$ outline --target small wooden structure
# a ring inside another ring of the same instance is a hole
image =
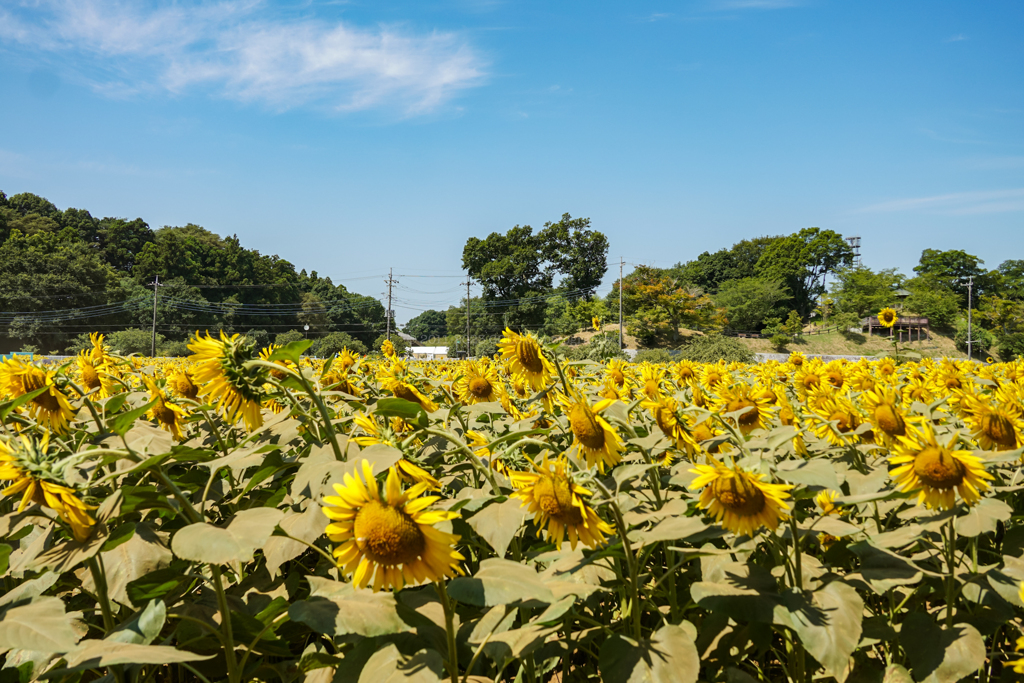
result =
[[[861,321],[862,328],[867,326],[868,336],[872,336],[874,328],[889,329],[889,336],[899,335],[899,341],[904,342],[904,333],[906,333],[906,341],[914,341],[913,334],[917,332],[917,341],[920,341],[923,333],[925,339],[930,341],[930,332],[929,319],[925,317],[905,316],[899,316],[896,322],[891,329],[881,325],[877,316],[871,316]]]

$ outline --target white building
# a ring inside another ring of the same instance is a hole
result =
[[[447,359],[448,355],[448,346],[434,346],[430,347],[424,346],[411,346],[408,351],[414,359],[429,360],[440,360]]]

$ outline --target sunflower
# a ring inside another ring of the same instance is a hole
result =
[[[108,359],[103,353],[102,340],[102,335],[99,335],[100,341],[99,354],[94,346],[97,342],[93,338],[94,348],[81,351],[76,358],[76,363],[78,367],[84,387],[87,391],[97,391],[99,398],[109,398],[114,392],[112,377],[107,373]]]
[[[837,390],[843,388],[847,381],[846,372],[844,368],[844,362],[840,360],[836,360],[828,363],[824,368],[824,379]]]
[[[907,434],[907,420],[900,407],[900,393],[894,386],[880,385],[873,390],[861,394],[861,403],[868,413],[868,420],[881,436],[881,440],[887,444],[891,444],[893,440]]]
[[[336,369],[341,372],[346,372],[355,365],[357,359],[352,354],[345,346],[343,349],[335,358],[332,365],[332,369]]]
[[[75,415],[68,398],[55,383],[56,371],[45,371],[15,356],[0,363],[0,389],[7,398],[15,398],[45,388],[41,393],[30,400],[27,405],[30,414],[40,425],[57,433],[63,433],[67,431],[70,419]]]
[[[174,439],[178,441],[184,441],[184,436],[181,430],[182,420],[186,412],[180,407],[170,402],[163,390],[158,387],[153,379],[143,374],[143,380],[150,392],[150,399],[157,401],[147,413],[148,418],[156,421],[162,429],[171,433]]]
[[[546,455],[537,472],[511,472],[510,477],[516,489],[511,496],[521,499],[529,512],[534,514],[534,523],[539,528],[546,527],[546,536],[559,550],[567,532],[572,550],[581,542],[592,549],[605,542],[605,534],[611,534],[612,530],[585,501],[592,493],[574,482],[568,471],[568,461],[563,457],[550,462]]]
[[[627,362],[621,359],[610,359],[605,369],[605,377],[613,383],[617,389],[622,390],[626,388],[631,382],[630,369]]]
[[[544,353],[537,338],[529,333],[521,335],[507,327],[498,345],[502,358],[508,361],[513,375],[525,380],[533,391],[540,391],[545,388],[555,372],[554,368]]]
[[[0,480],[13,482],[0,492],[4,496],[22,493],[17,512],[21,512],[31,501],[55,511],[62,520],[69,525],[76,540],[83,541],[88,537],[95,522],[88,512],[96,507],[87,505],[77,496],[75,490],[62,483],[64,465],[49,448],[49,434],[45,433],[37,440],[22,433],[19,438],[0,442]]]
[[[864,418],[851,401],[845,398],[832,396],[823,400],[820,405],[814,408],[812,413],[808,416],[811,428],[818,437],[826,440],[834,446],[848,446],[860,441],[869,442],[873,441],[873,432],[869,431],[857,436],[856,431],[864,422]]]
[[[395,348],[390,339],[385,339],[381,346],[381,350],[384,356],[388,358],[392,358],[395,354]]]
[[[798,352],[793,352],[788,356],[787,362],[795,368],[799,368],[807,361],[807,357],[804,353],[797,351]]]
[[[504,386],[494,367],[472,361],[465,361],[463,374],[453,385],[454,392],[459,400],[464,404],[468,405],[487,402],[500,402],[504,393]]]
[[[842,506],[836,505],[835,501],[838,497],[838,492],[830,490],[823,490],[816,495],[815,502],[825,516],[832,515],[838,515],[842,513]]]
[[[378,371],[377,378],[382,388],[390,392],[397,398],[401,398],[421,406],[428,413],[438,411],[438,405],[423,393],[413,384],[409,381],[413,376],[409,371],[406,363],[400,359],[395,358],[392,362]]]
[[[987,480],[994,479],[985,469],[980,459],[971,455],[969,450],[953,450],[957,437],[955,433],[944,446],[938,442],[931,424],[925,421],[920,429],[913,429],[911,435],[900,437],[893,449],[894,455],[890,457],[891,464],[900,465],[889,472],[890,476],[903,492],[918,492],[918,504],[924,504],[929,508],[953,509],[957,491],[968,506],[974,505],[988,488]]]
[[[663,396],[657,400],[649,400],[641,403],[641,407],[649,411],[664,436],[672,441],[676,449],[684,450],[691,455],[700,450],[697,442],[686,427],[680,421],[677,416],[678,402],[670,396]],[[662,461],[662,466],[670,466],[672,462],[671,451],[666,451]]]
[[[728,372],[722,363],[716,364],[709,364],[702,370],[700,381],[704,388],[709,390],[713,390],[721,383],[731,384],[731,379],[728,375]]]
[[[770,416],[770,406],[773,401],[767,398],[762,391],[755,389],[749,385],[741,382],[731,386],[719,385],[717,391],[715,407],[718,412],[725,414],[746,410],[735,419],[741,432],[746,435],[756,429],[764,429]]]
[[[709,458],[709,464],[696,466],[691,472],[698,475],[689,485],[690,490],[700,490],[699,505],[715,517],[716,521],[735,534],[750,536],[763,525],[772,530],[776,529],[780,520],[786,518],[789,507],[786,501],[790,496],[788,492],[793,486],[765,483],[763,475],[747,472],[736,466],[730,469],[713,458]]]
[[[592,407],[582,395],[577,394],[569,396],[560,395],[559,402],[565,409],[574,438],[570,453],[582,454],[589,468],[596,465],[602,473],[606,466],[613,467],[620,462],[623,445],[619,436],[600,413],[613,404],[613,400],[603,399]]]
[[[879,324],[887,328],[891,328],[895,325],[899,318],[898,313],[890,306],[879,311],[877,318],[878,318]]]
[[[1003,389],[999,389],[991,402],[980,397],[972,395],[967,396],[962,405],[965,423],[971,428],[974,437],[982,448],[988,450],[1012,450],[1024,444],[1024,414],[1016,403],[1008,399],[1008,392]]]
[[[169,387],[174,394],[181,398],[194,401],[198,398],[199,390],[191,371],[185,368],[179,368],[169,373],[166,379],[166,386]]]
[[[228,337],[222,330],[218,341],[207,333],[205,339],[197,332],[194,339],[187,347],[194,352],[189,359],[195,363],[194,378],[200,388],[198,394],[217,402],[217,410],[224,415],[229,422],[234,423],[241,417],[249,431],[255,430],[263,424],[261,408],[263,384],[267,373],[264,369],[257,367],[246,367],[245,363],[254,359],[253,347],[237,334]]]
[[[591,320],[592,327],[595,332],[601,332],[601,321],[599,317],[595,316]]]
[[[289,360],[277,360],[271,361],[269,357],[282,347],[277,344],[272,344],[260,350],[258,354],[259,359],[265,361],[275,364],[293,371],[297,371],[298,369],[295,363]],[[270,369],[269,372],[271,376],[279,381],[285,379],[288,375],[283,370]]]
[[[398,468],[390,468],[382,493],[368,461],[363,460],[354,475],[344,474],[344,486],[337,484],[333,487],[337,495],[325,497],[324,513],[331,521],[326,528],[327,538],[338,545],[332,552],[343,575],[352,575],[353,583],[362,588],[372,584],[373,591],[396,589],[463,574],[458,564],[465,558],[453,548],[461,537],[435,528],[435,524],[457,518],[459,513],[426,509],[440,497],[422,495],[429,490],[426,484],[416,484],[403,491]]]
[[[656,401],[662,395],[666,382],[666,370],[661,366],[649,363],[642,363],[639,368],[640,378],[640,388],[643,394],[650,400]]]

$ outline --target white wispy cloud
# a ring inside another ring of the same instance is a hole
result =
[[[348,23],[310,18],[278,18],[258,0],[226,0],[216,3],[172,3],[155,7],[97,0],[32,0],[12,9],[0,10],[0,43],[52,60],[66,57],[64,66],[104,95],[119,96],[160,89],[178,94],[203,86],[237,100],[262,103],[280,110],[313,102],[345,111],[395,105],[409,115],[430,111],[461,90],[483,83],[486,63],[465,38],[454,32],[416,32],[397,26],[360,27]]]
[[[968,39],[964,34],[958,34],[948,37],[945,42],[957,42],[964,41]]]
[[[896,199],[864,207],[859,211],[885,213],[911,211],[961,215],[1018,212],[1024,211],[1024,187],[1015,189],[963,192],[923,197]]]

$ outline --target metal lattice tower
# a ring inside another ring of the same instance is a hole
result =
[[[860,252],[861,242],[861,237],[858,236],[844,238],[849,242],[853,252],[854,261],[854,265],[858,267],[862,265]]]

